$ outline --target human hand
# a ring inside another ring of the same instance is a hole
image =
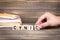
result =
[[[49,12],[46,12],[45,14],[38,18],[37,23],[36,21],[36,25],[39,25],[40,28],[44,28],[48,26],[57,26],[60,22],[60,18],[59,20],[60,17],[54,15]]]

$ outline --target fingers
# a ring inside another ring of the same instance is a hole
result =
[[[50,25],[49,24],[48,22],[44,22],[46,23],[38,24],[39,26],[39,28],[44,28]]]
[[[43,17],[39,19],[38,20],[36,24],[37,26],[38,24],[40,28],[44,28],[49,25],[48,20],[44,17],[43,19]],[[44,23],[44,21],[45,21],[45,22]]]
[[[51,14],[48,12],[47,12],[39,18],[36,23],[36,25],[39,25],[41,29],[42,28],[43,28],[49,25],[47,21],[48,21],[48,17],[50,16],[47,16]],[[44,19],[46,19],[45,23],[44,20]],[[43,22],[42,23],[42,21],[43,21]]]
[[[38,25],[40,25],[40,28],[44,28],[50,25],[48,24],[50,23],[46,22]]]

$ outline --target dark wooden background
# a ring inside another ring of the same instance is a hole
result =
[[[11,0],[0,0],[0,13],[7,13],[16,14],[20,16],[21,16],[23,22],[26,22],[24,23],[28,22],[32,24],[33,21],[33,23],[36,22],[37,18],[39,17],[46,12],[51,12],[51,13],[56,15],[60,15],[60,0],[48,0],[50,1],[46,0],[36,0],[38,1],[34,0],[36,1],[32,0],[34,1],[28,0],[16,0],[18,1],[14,0],[13,1]],[[44,29],[39,31],[25,31],[27,30],[23,31],[18,31],[14,30],[14,31],[10,29],[12,28],[0,28],[0,40],[22,40],[20,39],[27,40],[60,40],[60,28]]]
[[[46,1],[48,0],[44,1],[39,0],[35,1],[37,0],[33,1],[35,0],[30,1],[32,0],[28,0],[22,1],[24,0],[20,1],[19,0],[15,1],[17,0],[13,1],[15,0],[11,1],[13,0],[7,1],[8,0],[2,1],[4,0],[0,1],[0,13],[5,13],[18,14],[20,17],[21,15],[22,21],[26,21],[26,23],[28,19],[28,23],[30,21],[31,22],[35,22],[38,17],[39,17],[46,12],[51,12],[51,13],[56,15],[60,15],[60,1],[58,0],[52,0]],[[33,20],[30,20],[31,19]]]

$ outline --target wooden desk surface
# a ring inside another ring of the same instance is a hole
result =
[[[60,28],[56,28],[48,29],[43,29],[39,31],[29,31],[25,30],[19,31],[15,30],[11,30],[11,28],[0,28],[0,40],[14,40],[12,39],[17,40],[22,40],[20,39],[27,40],[59,40],[60,38]]]

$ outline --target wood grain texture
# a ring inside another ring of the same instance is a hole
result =
[[[14,40],[12,39],[17,40],[22,40],[20,39],[27,40],[59,40],[60,38],[60,28],[56,28],[48,29],[43,29],[39,31],[32,31],[22,30],[16,31],[18,30],[11,30],[11,28],[9,27],[5,28],[7,27],[3,28],[0,28],[0,40]],[[28,24],[27,23],[27,25],[28,25]]]
[[[41,16],[39,15],[41,15],[45,12],[55,12],[52,14],[60,15],[60,2],[23,2],[15,1],[13,2],[0,2],[0,12],[5,13],[17,14],[21,16],[22,18],[37,18]],[[30,17],[28,17],[28,16],[29,16]]]

